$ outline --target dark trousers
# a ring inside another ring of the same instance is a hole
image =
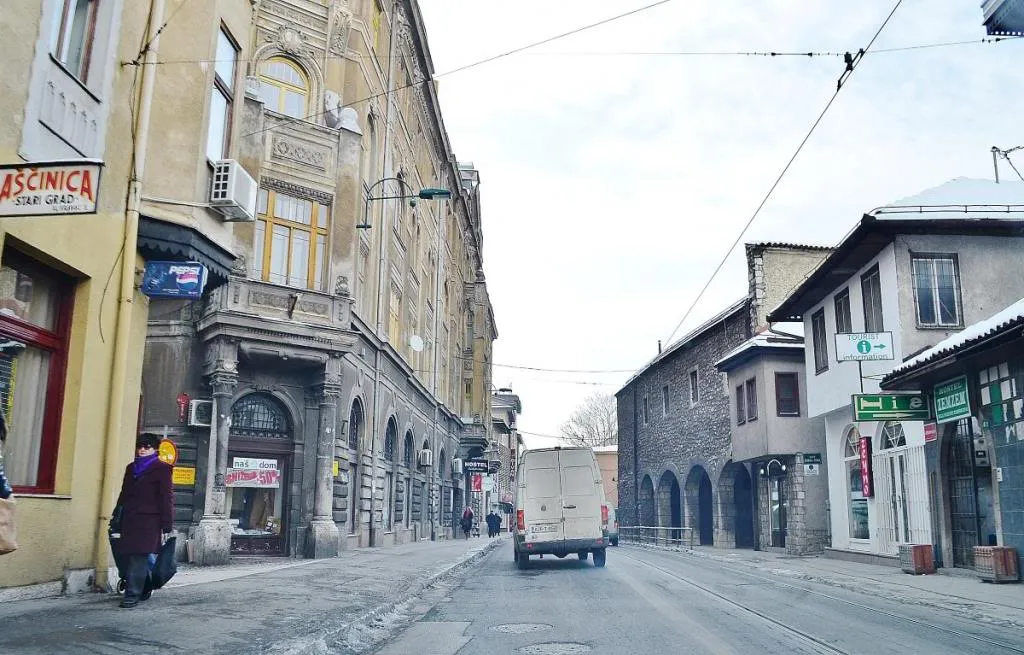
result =
[[[147,592],[151,592],[149,567],[146,554],[133,554],[125,556],[127,560],[126,567],[126,584],[123,601],[129,605],[149,597]]]

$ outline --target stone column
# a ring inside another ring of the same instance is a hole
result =
[[[225,476],[227,465],[232,403],[234,393],[238,383],[237,366],[237,344],[219,340],[209,345],[214,357],[208,359],[207,377],[212,390],[214,409],[214,421],[210,437],[208,464],[206,475],[206,494],[203,516],[194,533],[196,563],[200,565],[216,565],[228,563],[230,559],[231,535],[226,497]]]
[[[324,382],[317,387],[319,410],[319,419],[317,436],[313,517],[307,529],[306,556],[310,558],[322,558],[337,557],[340,545],[340,535],[332,514],[333,496],[333,467],[335,438],[334,427],[336,423],[338,401],[340,394],[340,358],[332,356],[328,362]]]

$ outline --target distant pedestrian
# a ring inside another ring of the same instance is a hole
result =
[[[161,439],[159,435],[144,432],[136,440],[136,459],[126,467],[121,491],[117,502],[122,508],[119,538],[116,543],[116,548],[125,561],[126,585],[121,607],[134,608],[140,600],[148,600],[152,590],[149,571],[150,556],[158,552],[162,544],[162,535],[169,535],[173,526],[172,467],[158,459],[157,450]]]
[[[461,520],[461,526],[466,538],[469,539],[473,524],[474,514],[471,508],[467,506],[464,511]]]
[[[499,535],[500,531],[501,517],[493,510],[487,515],[486,520],[488,527],[488,537],[494,537]]]

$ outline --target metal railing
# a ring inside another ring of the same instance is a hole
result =
[[[692,549],[694,542],[694,529],[686,527],[636,526],[619,526],[619,542],[624,543]]]

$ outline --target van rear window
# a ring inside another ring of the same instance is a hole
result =
[[[562,468],[563,477],[562,492],[564,496],[586,496],[595,494],[594,472],[592,468],[588,466],[571,466]]]
[[[557,469],[551,468],[536,468],[527,470],[526,479],[527,498],[543,498],[557,496],[560,490]]]

